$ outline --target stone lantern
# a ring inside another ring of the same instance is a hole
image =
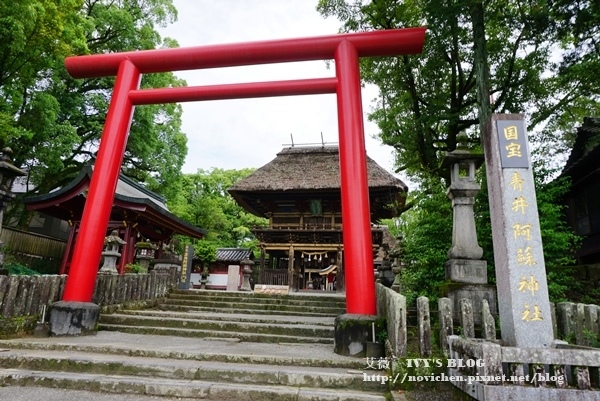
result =
[[[209,275],[209,270],[208,266],[204,266],[202,271],[201,274],[201,278],[200,282],[201,286],[201,289],[206,289],[206,286],[208,282],[208,278],[210,274]]]
[[[391,286],[391,289],[396,292],[400,293],[401,288],[401,284],[400,283],[401,279],[400,274],[402,270],[401,266],[397,259],[395,259],[391,266],[392,271],[394,275],[394,280]]]
[[[11,157],[13,152],[11,148],[7,147],[2,150],[0,158],[0,233],[2,229],[3,217],[4,211],[8,203],[12,201],[15,197],[15,195],[12,191],[12,185],[16,176],[25,176],[27,173],[13,165]],[[4,243],[0,240],[0,269],[2,269],[4,261]]]
[[[150,265],[150,261],[154,259],[155,253],[158,248],[156,244],[150,242],[142,241],[135,244],[136,252],[136,259],[141,267],[140,273],[147,273],[149,269]]]
[[[456,259],[477,260],[482,257],[483,251],[478,244],[473,210],[474,198],[481,188],[475,178],[476,169],[480,166],[484,158],[483,154],[471,152],[466,145],[467,135],[462,131],[457,137],[458,145],[455,151],[447,153],[443,160],[442,167],[449,167],[451,174],[451,184],[447,191],[447,196],[452,200],[453,210],[453,223],[452,246],[447,255],[450,260]],[[488,282],[486,277],[484,282]]]
[[[478,245],[473,206],[475,197],[481,188],[475,177],[476,169],[483,163],[484,155],[470,150],[467,145],[467,136],[465,132],[461,132],[457,137],[457,148],[452,152],[447,152],[441,166],[450,169],[451,177],[451,184],[447,191],[448,198],[452,200],[453,215],[452,245],[448,253],[448,259],[445,265],[445,277],[450,282],[446,286],[446,295],[453,300],[455,317],[459,315],[459,299],[470,299],[474,307],[479,310],[482,300],[486,299],[493,313],[497,310],[497,306],[494,287],[487,285],[487,262],[481,259],[483,252],[482,248]],[[477,323],[479,319],[479,313],[475,313]]]
[[[251,260],[248,257],[240,262],[241,266],[242,266],[243,278],[242,284],[240,290],[243,291],[252,291],[251,285],[250,282],[250,277],[252,273],[252,267],[255,263]]]
[[[121,256],[120,249],[126,242],[119,237],[117,230],[113,230],[109,236],[105,237],[104,244],[104,249],[102,253],[104,260],[103,266],[100,268],[99,273],[106,274],[118,274],[116,267],[116,260]]]

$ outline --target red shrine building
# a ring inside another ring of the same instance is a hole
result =
[[[161,259],[162,244],[168,244],[175,233],[194,238],[201,238],[205,235],[206,231],[190,224],[169,212],[164,198],[120,173],[113,202],[108,228],[105,235],[109,235],[113,230],[117,230],[119,237],[126,241],[121,250],[121,255],[116,266],[119,273],[123,273],[126,264],[133,263],[136,255],[135,244],[141,242],[150,242],[159,245],[155,258]],[[28,210],[36,211],[68,222],[71,227],[66,249],[61,263],[60,274],[68,274],[73,254],[74,246],[80,227],[82,214],[91,180],[92,166],[85,166],[77,177],[67,185],[56,191],[47,194],[25,198],[24,202]]]
[[[269,222],[268,228],[256,228],[252,230],[260,244],[260,259],[255,267],[260,269],[258,284],[288,285],[290,289],[334,289],[343,289],[344,253],[341,203],[339,150],[337,146],[297,147],[284,148],[276,158],[227,190],[243,208],[254,215],[267,218]],[[386,228],[377,225],[379,220],[394,217],[404,205],[407,186],[367,156],[367,163],[372,240],[375,255],[382,245]]]

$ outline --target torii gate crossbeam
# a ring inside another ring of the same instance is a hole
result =
[[[346,269],[346,284],[347,314],[376,315],[376,308],[367,175],[360,84],[359,57],[390,56],[420,53],[424,44],[425,27],[415,28],[234,44],[130,52],[70,57],[65,62],[68,71],[75,79],[117,75],[103,133],[69,273],[63,296],[63,301],[90,302],[92,298],[106,230],[135,105],[207,100],[333,93],[337,94],[343,235]],[[328,78],[176,88],[139,89],[141,74],[197,69],[315,60],[335,59],[336,78]]]

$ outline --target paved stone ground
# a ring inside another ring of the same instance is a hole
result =
[[[454,392],[451,384],[447,383],[438,383],[435,385],[425,386],[425,385],[403,393],[405,400],[410,401],[453,401],[457,398],[453,398],[455,393]]]
[[[406,400],[411,401],[452,401],[454,400],[452,392],[443,392],[432,390],[434,391],[420,390],[413,390],[405,393]]]
[[[68,346],[75,351],[78,346],[97,348],[100,352],[104,349],[126,352],[130,350],[170,353],[184,353],[190,357],[194,355],[224,355],[274,358],[291,361],[301,359],[320,359],[334,361],[358,361],[354,358],[339,355],[333,352],[333,347],[327,344],[265,343],[242,342],[234,340],[227,341],[222,339],[197,338],[133,334],[118,332],[101,331],[93,336],[65,337],[33,338],[24,338],[12,340],[0,340],[0,348],[9,348],[12,343],[24,344],[39,344],[51,349],[53,345],[59,345]]]
[[[139,395],[132,394],[128,395],[122,394],[117,394],[101,393],[78,390],[55,389],[40,387],[10,387],[0,387],[0,400],[15,401],[111,401],[197,401],[196,399],[172,397],[163,397]]]

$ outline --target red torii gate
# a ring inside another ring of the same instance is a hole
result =
[[[169,49],[164,49],[70,57],[65,62],[68,72],[75,78],[90,78],[116,75],[116,80],[83,213],[81,226],[63,296],[63,301],[90,302],[92,298],[106,230],[135,105],[243,98],[337,93],[343,234],[346,266],[345,274],[347,314],[376,315],[376,308],[365,146],[360,84],[359,57],[388,56],[420,53],[423,47],[426,27],[413,28],[323,36],[318,37]],[[139,90],[141,74],[185,70],[328,59],[335,59],[336,78],[329,78]]]

